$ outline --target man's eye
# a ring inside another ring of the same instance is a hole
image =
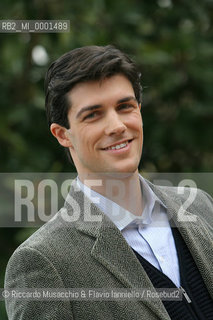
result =
[[[96,117],[98,114],[98,112],[94,111],[96,112],[93,112],[89,114],[84,117],[84,120],[88,119],[92,119]]]
[[[134,108],[134,105],[130,104],[124,104],[120,105],[118,109],[121,110],[126,110]]]

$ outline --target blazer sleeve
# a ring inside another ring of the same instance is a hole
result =
[[[10,259],[7,266],[5,278],[5,289],[14,290],[21,288],[58,288],[63,289],[64,287],[62,280],[58,272],[55,268],[51,261],[36,249],[29,247],[22,247],[17,249]],[[6,308],[9,320],[39,320],[43,319],[48,320],[70,320],[74,319],[72,313],[71,305],[70,301],[60,300],[49,301],[45,300],[41,301],[23,299],[23,300],[13,298],[9,297],[5,299]]]

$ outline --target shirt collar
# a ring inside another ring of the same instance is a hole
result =
[[[79,177],[77,177],[77,183],[80,188],[89,199],[99,207],[113,222],[119,230],[122,230],[128,226],[139,224],[147,225],[151,224],[152,220],[152,215],[154,208],[157,204],[162,206],[166,208],[162,201],[160,200],[150,187],[145,179],[140,175],[139,176],[141,186],[141,190],[143,195],[143,215],[141,212],[141,216],[136,216],[127,210],[123,208],[116,203],[100,194],[88,187],[80,181]]]

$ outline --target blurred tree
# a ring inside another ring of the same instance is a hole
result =
[[[174,172],[204,172],[213,170],[213,153],[212,148],[213,122],[213,86],[213,2],[209,0],[191,0],[187,1],[157,0],[144,1],[134,0],[105,0],[71,1],[9,0],[0,4],[1,19],[69,19],[71,24],[70,33],[45,33],[0,34],[1,47],[0,66],[0,172],[73,171],[64,154],[62,149],[50,134],[45,120],[43,80],[48,64],[65,52],[79,46],[96,44],[100,45],[113,44],[131,55],[136,61],[142,73],[143,95],[142,113],[144,122],[144,148],[142,162],[142,170],[147,171]],[[29,230],[1,229],[0,238],[1,287],[3,284],[4,270],[9,257],[20,242],[28,236]],[[32,58],[32,53],[36,46],[41,46],[48,56],[42,64]],[[6,320],[3,304],[0,308],[1,319]]]

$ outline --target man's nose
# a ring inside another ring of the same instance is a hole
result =
[[[118,135],[122,133],[126,130],[126,126],[120,117],[116,112],[110,112],[107,116],[105,126],[105,134],[108,135]]]

